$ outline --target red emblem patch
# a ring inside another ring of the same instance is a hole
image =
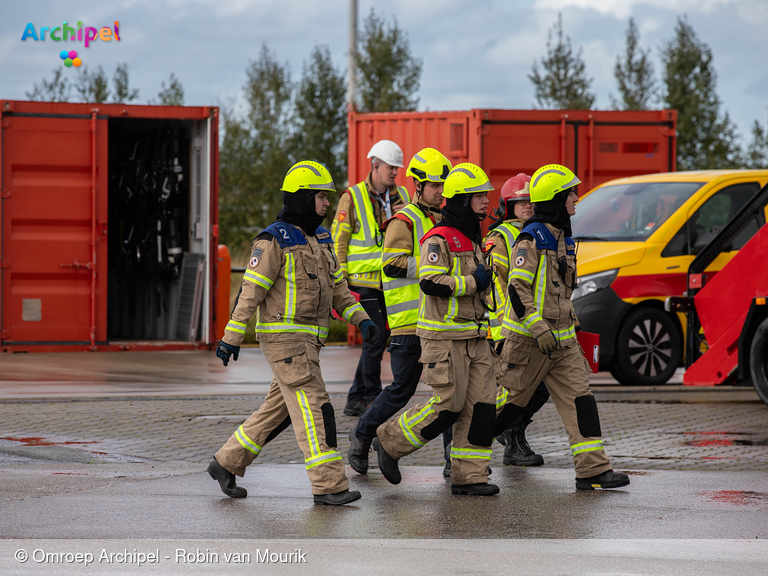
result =
[[[258,257],[254,257],[250,259],[249,265],[251,268],[255,268],[258,264],[259,263],[259,259]]]
[[[518,256],[515,261],[515,265],[518,267],[519,267],[523,266],[525,262],[525,258],[522,256]]]
[[[347,214],[345,211],[341,210],[338,214],[338,218],[339,222],[345,221]]]

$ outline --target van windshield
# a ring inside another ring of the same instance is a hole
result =
[[[654,182],[652,183],[636,183],[605,186],[588,195],[577,203],[576,213],[571,219],[574,238],[588,240],[623,241],[644,241],[654,232],[687,200],[705,183],[698,182],[682,182],[664,183]]]

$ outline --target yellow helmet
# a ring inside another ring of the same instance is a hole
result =
[[[318,162],[310,161],[300,161],[291,167],[286,175],[281,189],[286,192],[293,193],[303,189],[318,191],[336,192],[336,190],[330,173],[327,168]]]
[[[551,200],[560,192],[573,187],[581,183],[577,176],[569,169],[564,166],[556,164],[550,164],[539,168],[533,175],[530,184],[530,201],[535,203]]]
[[[405,176],[411,176],[420,182],[430,182],[443,183],[452,167],[450,161],[440,152],[433,148],[424,148],[412,157]]]
[[[461,163],[454,167],[449,173],[445,181],[443,193],[443,198],[451,198],[458,194],[471,194],[490,191],[494,190],[487,175],[480,167],[470,163]]]

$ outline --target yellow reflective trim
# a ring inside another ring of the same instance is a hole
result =
[[[429,275],[440,274],[447,274],[449,270],[449,267],[439,266],[432,266],[427,265],[420,267],[419,274],[420,279],[424,277]]]
[[[273,284],[273,281],[267,277],[255,272],[248,270],[247,269],[244,275],[244,279],[262,286],[267,289],[271,288]]]
[[[243,448],[249,451],[258,456],[262,448],[254,443],[245,433],[242,426],[237,429],[235,434],[236,438]]]
[[[501,392],[496,398],[496,407],[497,409],[503,406],[506,402],[508,396],[508,392],[506,388],[505,387],[501,387]]]
[[[245,328],[241,328],[238,326],[234,326],[230,324],[232,323],[228,323],[225,329],[228,330],[243,334],[247,333],[246,332]]]
[[[451,447],[450,452],[450,457],[458,459],[486,459],[490,460],[492,455],[492,449],[468,449]]]
[[[572,456],[580,453],[592,451],[596,451],[604,449],[603,443],[600,439],[600,441],[593,441],[577,444],[571,446]]]
[[[228,322],[231,324],[233,324],[244,328],[248,325],[245,323],[239,322],[232,319]]]
[[[420,441],[410,429],[407,424],[406,413],[404,413],[397,419],[401,429],[406,438],[414,447],[419,448],[425,445],[425,443]]]
[[[304,391],[299,389],[296,393],[300,409],[301,410],[305,429],[307,433],[307,439],[310,450],[313,456],[318,456],[320,451],[314,419],[308,399]]]
[[[349,322],[354,313],[358,311],[364,311],[364,310],[360,303],[356,303],[347,308],[342,312],[342,316],[345,321]]]
[[[319,465],[335,461],[342,461],[342,456],[338,452],[334,451],[329,451],[307,459],[305,459],[305,467],[307,470]]]
[[[285,274],[286,283],[285,306],[285,316],[287,319],[291,319],[295,316],[296,296],[296,284],[295,261],[293,254],[289,251],[286,255]]]
[[[518,278],[525,281],[529,283],[533,283],[534,279],[534,274],[530,273],[529,271],[515,268],[510,271],[509,276],[511,278]]]

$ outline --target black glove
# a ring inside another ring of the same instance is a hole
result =
[[[380,334],[378,329],[374,322],[366,318],[360,325],[363,341],[369,344],[376,344],[379,340]]]
[[[500,356],[504,347],[505,339],[502,339],[496,344],[495,351],[498,356]]]
[[[234,361],[238,360],[240,348],[239,346],[233,346],[226,343],[221,340],[217,342],[216,351],[216,356],[222,360],[224,366],[227,366],[231,355]]]
[[[477,268],[472,274],[476,281],[477,285],[477,291],[482,292],[486,290],[492,281],[493,273],[491,269],[483,264],[480,264]]]

